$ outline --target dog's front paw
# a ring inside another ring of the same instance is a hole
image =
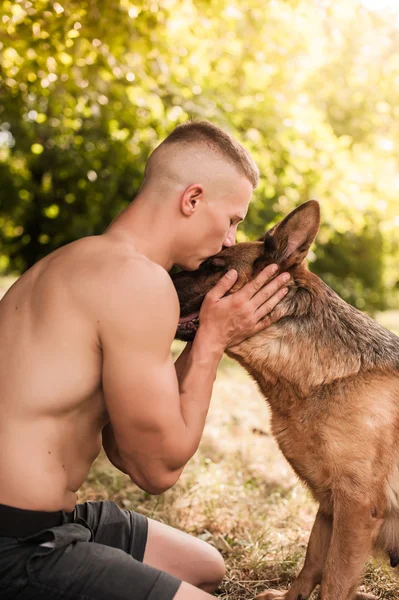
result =
[[[286,598],[287,590],[266,590],[266,591],[256,596],[255,600],[283,600]]]

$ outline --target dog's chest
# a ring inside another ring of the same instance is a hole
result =
[[[286,416],[282,417],[272,413],[272,431],[284,456],[297,474],[309,487],[317,498],[323,497],[328,494],[331,486],[331,466],[324,456],[322,458],[322,444],[320,434],[307,424],[305,419],[298,418],[295,420]]]

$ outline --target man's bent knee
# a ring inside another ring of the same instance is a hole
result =
[[[206,552],[207,556],[206,560],[209,566],[205,573],[203,573],[203,580],[198,583],[197,587],[207,592],[212,592],[218,588],[222,581],[226,573],[226,567],[222,556],[215,548],[209,545]]]
[[[171,574],[179,579],[207,592],[212,592],[219,586],[225,574],[225,567],[223,559],[219,552],[211,545],[193,536],[148,518],[148,536],[144,559],[144,563]]]
[[[202,590],[186,582],[182,582],[175,595],[173,600],[209,600],[215,597]]]

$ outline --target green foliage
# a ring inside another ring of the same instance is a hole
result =
[[[323,224],[315,249],[312,268],[349,301],[371,311],[399,304],[397,290],[399,249],[394,234],[399,222],[399,179],[397,169],[399,62],[396,50],[397,24],[382,15],[368,12],[354,0],[339,0],[316,3],[312,0],[243,0],[178,0],[148,1],[4,0],[1,5],[0,114],[0,272],[20,272],[57,247],[82,236],[100,234],[112,218],[135,196],[148,154],[178,123],[190,118],[204,118],[223,126],[247,146],[260,166],[262,179],[240,234],[242,240],[256,236],[298,204],[314,196],[322,202]]]

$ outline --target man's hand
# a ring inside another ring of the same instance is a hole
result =
[[[286,285],[290,278],[289,273],[283,273],[268,283],[278,269],[277,265],[267,265],[253,280],[249,282],[238,291],[226,297],[223,297],[233,286],[237,279],[237,273],[234,269],[225,274],[206,296],[203,302],[200,313],[200,331],[211,339],[213,343],[218,344],[224,349],[237,345],[245,339],[257,333],[271,325],[273,321],[269,315],[274,308],[284,297],[288,291]]]

